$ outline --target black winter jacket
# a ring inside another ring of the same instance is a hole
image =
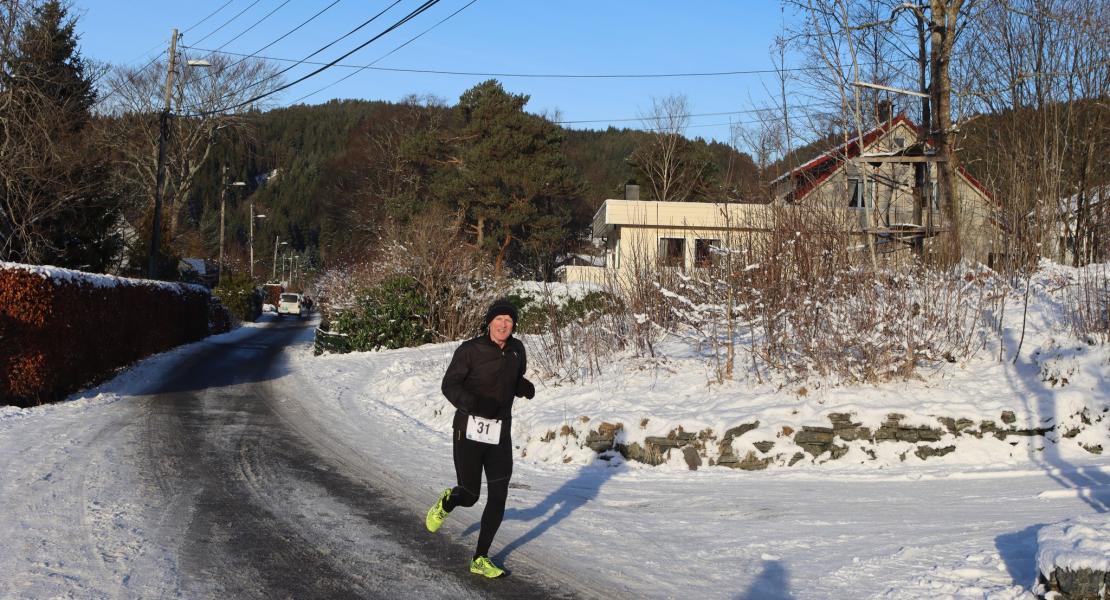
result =
[[[465,430],[467,415],[473,415],[485,418],[509,420],[515,396],[524,396],[531,398],[534,394],[534,387],[524,376],[527,366],[525,348],[519,340],[510,336],[502,350],[486,333],[462,343],[456,350],[441,383],[442,393],[457,410],[453,423],[455,428]]]

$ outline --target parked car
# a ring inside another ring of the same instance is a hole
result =
[[[302,303],[302,295],[295,293],[282,293],[280,299],[277,309],[278,316],[283,316],[287,315],[301,317],[305,315],[306,311]]]

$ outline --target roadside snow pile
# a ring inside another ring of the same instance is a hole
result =
[[[1060,593],[1066,598],[1107,598],[1110,591],[1110,519],[1102,516],[1080,517],[1043,527],[1037,535],[1039,549],[1036,557],[1039,579],[1035,592],[1053,598],[1052,592]]]

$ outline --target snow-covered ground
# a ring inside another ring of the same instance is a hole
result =
[[[665,361],[616,356],[599,377],[569,385],[538,381],[536,399],[517,401],[513,426],[516,460],[506,519],[494,543],[495,558],[518,570],[541,566],[571,579],[589,595],[625,598],[1032,598],[1040,551],[1068,556],[1071,565],[1102,565],[1110,511],[1110,348],[1073,341],[1048,307],[1033,305],[1022,354],[1014,364],[987,351],[965,363],[942,366],[918,379],[880,385],[814,389],[806,393],[743,382],[713,384],[702,361],[673,340],[662,345]],[[442,489],[453,484],[449,428],[452,409],[439,393],[439,381],[457,343],[361,354],[313,356],[309,331],[286,352],[287,374],[272,383],[281,397],[309,408],[313,426],[334,435],[335,449],[383,464],[417,520]],[[1002,412],[1013,413],[1017,430],[1054,425],[1073,436],[945,436],[936,446],[955,446],[951,453],[922,460],[914,456],[910,442],[886,442],[872,446],[873,458],[858,442],[839,460],[809,456],[792,466],[775,463],[762,472],[706,466],[691,472],[678,451],[663,465],[652,467],[613,456],[601,461],[583,442],[600,422],[621,423],[620,440],[629,444],[676,430],[722,432],[735,425],[759,421],[759,427],[733,440],[733,451],[742,456],[767,440],[794,451],[782,427],[829,426],[828,414],[851,413],[853,420],[876,429],[890,413],[903,414],[905,424],[937,427],[938,416],[1001,423]],[[190,352],[186,347],[153,358],[67,403],[27,410],[0,408],[0,476],[10,482],[21,469],[20,455],[29,448],[53,448],[62,456],[69,437],[48,435],[71,423],[75,432],[128,399]],[[29,526],[61,531],[65,525],[11,506],[0,515],[0,532]],[[480,509],[454,511],[439,535],[476,539]],[[1022,311],[1013,309],[1004,335],[1016,336]],[[127,465],[75,464],[74,469],[119,471]],[[250,326],[225,335],[224,342],[250,337]],[[80,563],[86,556],[54,556],[60,565]],[[1069,538],[1085,532],[1090,544]],[[0,484],[5,499],[16,492]],[[129,478],[119,477],[120,497]],[[53,477],[67,475],[61,464]]]

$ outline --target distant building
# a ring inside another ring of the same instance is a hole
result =
[[[219,266],[217,261],[200,258],[184,258],[179,262],[178,269],[181,276],[182,280],[199,283],[207,287],[212,288],[219,284]]]
[[[921,139],[921,130],[901,115],[863,134],[863,143],[856,137],[777,178],[771,185],[774,202],[765,204],[640,201],[634,191],[623,199],[606,199],[593,218],[593,236],[604,241],[605,262],[603,266],[566,266],[561,270],[565,282],[600,282],[642,266],[663,267],[685,272],[712,264],[721,254],[717,249],[767,236],[779,217],[819,213],[828,220],[827,227],[847,236],[859,248],[875,247],[877,253],[908,252],[916,245],[926,248],[949,231],[937,190],[935,151]],[[961,167],[957,187],[961,209],[961,245],[965,258],[990,263],[999,237],[994,200],[980,183]],[[921,206],[914,210],[916,171],[922,173]]]

